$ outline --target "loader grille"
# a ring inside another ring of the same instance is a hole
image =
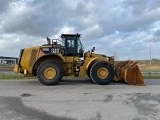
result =
[[[37,49],[33,49],[31,53],[30,62],[29,60],[29,65],[31,68],[36,59],[37,53]]]
[[[21,60],[23,53],[24,49],[21,49],[20,52],[18,62],[17,64],[20,65],[20,68],[21,66],[20,62],[21,64]]]

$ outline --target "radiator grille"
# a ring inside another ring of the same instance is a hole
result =
[[[29,60],[29,65],[31,68],[36,59],[37,54],[37,50],[35,49],[33,49],[31,53],[30,62]]]

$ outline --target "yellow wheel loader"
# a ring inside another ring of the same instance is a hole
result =
[[[38,79],[42,84],[47,85],[54,85],[61,81],[62,77],[65,76],[73,76],[82,77],[87,76],[95,83],[100,85],[104,85],[108,84],[112,81],[114,80],[118,82],[121,81],[125,82],[129,84],[140,85],[144,85],[144,83],[142,75],[138,67],[136,62],[131,61],[127,61],[119,62],[118,64],[114,65],[114,56],[108,57],[104,55],[94,53],[95,48],[94,48],[90,51],[85,52],[80,40],[81,34],[76,33],[78,34],[61,34],[61,40],[55,39],[51,39],[47,37],[47,44],[45,44],[41,46],[30,47],[30,48],[21,49],[20,54],[19,61],[15,66],[14,71],[17,73],[21,73],[25,75],[32,75],[37,76]],[[61,44],[58,43],[60,42]]]

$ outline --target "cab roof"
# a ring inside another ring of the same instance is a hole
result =
[[[61,34],[61,37],[70,36],[74,36],[81,37],[81,34],[77,34],[79,33],[75,34]]]

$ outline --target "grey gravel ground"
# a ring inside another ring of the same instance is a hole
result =
[[[145,80],[146,86],[139,86],[129,85],[122,83],[112,83],[108,85],[104,85],[102,86],[94,84],[89,80],[76,80],[78,81],[68,80],[63,81],[55,86],[45,86],[41,84],[36,80],[0,80],[0,119],[5,120],[67,120],[160,120],[160,80]]]

